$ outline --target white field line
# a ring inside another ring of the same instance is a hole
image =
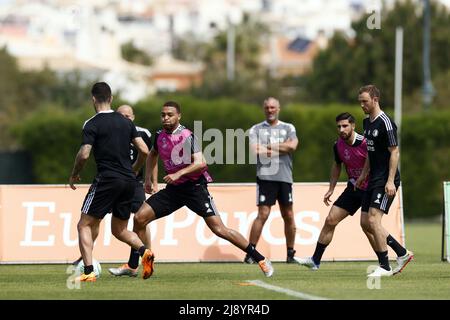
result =
[[[328,300],[327,298],[311,295],[289,289],[268,284],[262,281],[258,280],[247,280],[246,282],[266,289],[285,294],[291,296],[306,300]]]

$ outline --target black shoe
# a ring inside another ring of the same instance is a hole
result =
[[[247,254],[244,259],[244,263],[250,264],[254,264],[255,262],[253,258]]]
[[[286,263],[297,263],[299,262],[295,259],[294,255],[295,257],[296,250],[292,250],[294,251],[288,253],[286,260]]]

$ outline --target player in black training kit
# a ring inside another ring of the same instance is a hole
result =
[[[117,268],[109,268],[108,270],[112,275],[119,276],[129,276],[134,277],[138,275],[139,254],[135,249],[131,248],[128,262]],[[131,209],[131,213],[136,213],[146,198],[143,185],[144,181],[144,176],[143,169],[142,167],[137,175],[137,183]],[[147,129],[137,126],[136,127],[138,134],[143,140],[150,151],[152,147],[151,134]],[[127,105],[122,105],[116,110],[128,119],[134,122],[135,117],[132,106]],[[152,194],[158,191],[157,179],[158,173],[158,167],[155,166],[152,173],[152,179],[151,192]],[[136,162],[138,154],[137,148],[132,143],[130,146],[130,156],[133,164]],[[146,241],[145,243],[146,247],[150,247],[151,242],[150,229],[150,225],[147,225],[146,230]]]
[[[82,206],[80,219],[77,225],[80,251],[84,262],[84,273],[77,277],[76,281],[86,281],[91,282],[96,281],[96,276],[93,270],[92,260],[93,240],[93,234],[97,233],[101,220],[107,213],[112,212],[111,230],[114,236],[120,240],[139,250],[141,255],[148,253],[142,242],[135,233],[127,230],[127,226],[133,197],[136,185],[136,178],[135,174],[145,161],[149,151],[143,140],[138,135],[134,124],[120,114],[111,110],[112,95],[110,87],[105,82],[98,82],[92,88],[91,92],[96,115],[86,121],[83,127],[82,145],[76,157],[69,183],[72,189],[76,189],[74,184],[80,180],[80,174],[89,156],[92,148],[97,166],[97,174],[86,196]],[[132,166],[129,154],[131,141],[140,151],[137,162]]]
[[[372,234],[374,238],[373,246],[380,265],[369,277],[391,276],[402,271],[413,258],[413,253],[407,250],[385,231],[381,224],[382,216],[388,213],[400,183],[400,176],[398,168],[399,152],[397,137],[397,128],[395,124],[381,109],[379,105],[380,92],[374,85],[368,85],[361,88],[359,92],[359,101],[364,112],[370,116],[363,121],[364,135],[367,141],[368,156],[363,171],[355,186],[359,187],[369,172],[370,174],[369,184],[362,201],[362,214],[368,214],[367,224],[363,225],[364,230]],[[398,264],[393,271],[389,265],[387,245],[391,246],[398,256],[397,260]]]

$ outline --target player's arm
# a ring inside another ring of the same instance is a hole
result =
[[[299,141],[296,134],[296,130],[294,126],[293,125],[289,125],[287,129],[287,138],[284,142],[271,144],[267,147],[272,151],[272,156],[290,154],[294,152],[297,148],[299,143]]]
[[[342,167],[342,163],[333,162],[331,169],[330,176],[329,190],[325,193],[324,198],[323,200],[326,205],[329,206],[330,198],[333,193],[341,172]]]
[[[152,190],[153,193],[158,191],[158,167],[159,166],[155,165],[153,167],[151,176]]]
[[[273,155],[272,151],[268,145],[258,144],[252,144],[251,146],[250,144],[251,151],[256,155],[262,157],[270,157]]]
[[[152,148],[149,153],[146,159],[145,178],[144,188],[146,193],[151,194],[155,192],[155,191],[154,187],[155,183],[157,188],[157,173],[158,151],[153,148]]]
[[[267,145],[261,144],[259,143],[260,139],[257,137],[261,134],[263,134],[264,130],[260,130],[263,132],[258,131],[254,125],[249,131],[249,144],[250,150],[254,155],[258,156],[269,157],[271,156],[271,152],[267,147]]]
[[[389,169],[389,173],[387,182],[385,188],[385,192],[391,197],[395,196],[396,190],[394,182],[395,177],[398,166],[399,158],[399,150],[398,146],[390,146],[392,147],[388,147],[389,153],[390,151]]]
[[[253,153],[259,156],[261,156],[270,157],[272,154],[271,150],[266,145],[255,143],[257,144],[250,144],[250,148]]]
[[[358,178],[355,184],[355,189],[357,188],[361,189],[361,188],[369,173],[370,169],[370,164],[369,157],[367,156],[365,161],[364,166],[359,177]]]
[[[74,184],[80,181],[81,180],[80,175],[79,175],[82,170],[84,167],[90,155],[91,149],[92,149],[92,145],[88,144],[83,144],[80,148],[76,156],[75,161],[69,181],[70,186],[74,191],[76,188]]]
[[[169,184],[174,182],[183,176],[192,173],[199,171],[203,169],[207,166],[206,161],[204,157],[202,152],[197,152],[193,154],[191,158],[192,160],[190,165],[180,170],[175,173],[167,175],[163,178],[164,181]]]
[[[136,174],[137,175],[139,171],[144,164],[149,153],[149,150],[143,139],[140,137],[134,137],[132,141],[134,146],[137,148],[138,152],[138,156],[134,164],[133,165],[133,170]]]
[[[277,143],[268,145],[268,149],[272,151],[272,156],[279,154],[282,155],[292,153],[297,149],[299,143],[298,139],[294,138],[296,139],[289,139],[282,143]]]

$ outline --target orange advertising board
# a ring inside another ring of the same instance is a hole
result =
[[[64,185],[5,185],[0,187],[0,263],[64,263],[73,261],[80,255],[78,247],[77,228],[81,206],[89,186],[81,185],[75,191]],[[184,207],[174,213],[151,223],[152,247],[158,261],[241,261],[245,253],[224,240],[217,237],[208,229],[202,218]],[[294,211],[297,231],[295,248],[299,257],[312,255],[321,229],[330,208],[325,206],[322,201],[324,193],[328,190],[328,183],[295,183],[293,187]],[[257,215],[256,198],[256,184],[210,184],[209,190],[214,199],[225,225],[238,231],[248,238],[252,222]],[[352,217],[348,217],[338,225],[332,242],[325,252],[323,260],[377,260],[360,226],[360,211]],[[283,261],[286,257],[286,248],[283,222],[277,205],[275,205],[264,227],[258,248],[261,253],[274,261]],[[99,235],[94,248],[93,257],[102,262],[127,261],[129,254],[129,247],[112,236],[110,227],[111,215],[107,215],[101,224]],[[404,239],[400,188],[388,215],[383,218],[383,225],[391,234],[403,244]],[[331,199],[335,200],[345,188],[346,184],[339,183]],[[128,227],[132,230],[132,218]]]

